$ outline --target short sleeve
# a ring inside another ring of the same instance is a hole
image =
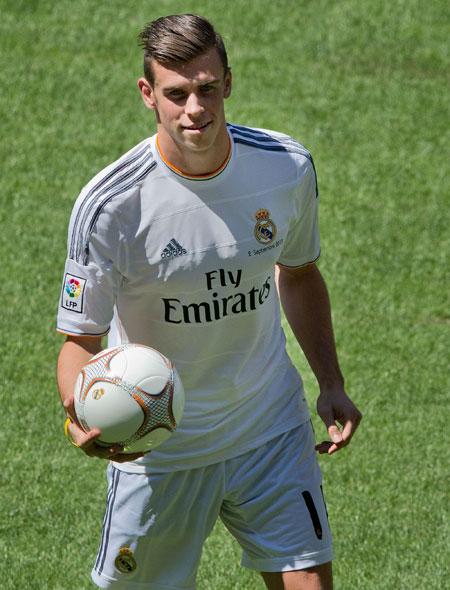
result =
[[[116,296],[122,277],[115,264],[118,237],[117,233],[103,214],[89,240],[89,248],[88,255],[82,258],[70,257],[66,260],[57,316],[57,330],[68,334],[92,336],[100,336],[108,333],[113,315]],[[71,237],[69,228],[69,242]]]
[[[319,258],[320,252],[320,241],[318,217],[318,210],[319,200],[316,175],[312,159],[306,159],[304,165],[300,171],[299,182],[294,195],[294,214],[290,221],[287,235],[278,262],[284,266],[298,267],[313,262]]]

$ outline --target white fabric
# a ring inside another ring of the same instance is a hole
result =
[[[260,571],[288,571],[313,567],[332,560],[332,543],[321,486],[321,476],[314,448],[314,435],[309,422],[267,443],[262,447],[224,462],[188,471],[144,474],[124,473],[111,466],[108,473],[109,489],[101,543],[92,574],[93,580],[99,587],[132,590],[194,590],[196,574],[203,545],[219,516],[243,549],[242,565]],[[134,570],[122,574],[115,566],[115,559],[124,546],[132,553]],[[309,493],[313,506],[309,510],[304,498]],[[318,514],[315,522],[311,515],[314,510]]]
[[[219,175],[206,180],[191,180],[177,174],[163,164],[152,136],[96,176],[82,192],[74,208],[69,229],[67,272],[87,282],[83,283],[83,310],[73,311],[61,303],[58,315],[58,330],[69,334],[105,334],[110,328],[109,345],[131,341],[155,347],[175,362],[187,394],[184,418],[175,434],[155,451],[135,462],[116,466],[130,472],[183,469],[201,466],[239,455],[308,420],[309,416],[300,378],[285,350],[285,337],[281,327],[279,301],[274,281],[275,263],[298,267],[318,258],[320,250],[317,216],[318,201],[315,173],[308,151],[290,138],[276,133],[229,125],[233,151],[229,163]]]

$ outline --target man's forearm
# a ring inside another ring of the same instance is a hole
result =
[[[63,403],[73,394],[75,382],[82,367],[96,354],[101,351],[101,339],[91,338],[78,339],[69,337],[63,345],[58,358],[57,371],[57,381],[60,394]]]
[[[71,420],[64,430],[74,444],[83,451],[86,455],[121,462],[134,460],[142,456],[142,453],[122,454],[122,448],[120,444],[113,444],[109,447],[100,446],[95,443],[101,433],[98,428],[93,428],[87,432],[79,424],[75,413],[73,392],[77,377],[83,366],[96,354],[102,350],[101,337],[90,338],[86,337],[68,337],[61,350],[58,358],[57,375],[58,386],[66,414]]]
[[[332,325],[330,305],[327,289],[319,270],[314,264],[300,272],[291,272],[287,269],[281,269],[279,276],[279,291],[284,312],[291,328],[305,355],[317,379],[321,391],[343,387],[344,381],[338,362]]]

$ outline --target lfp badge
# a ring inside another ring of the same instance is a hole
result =
[[[266,209],[260,209],[255,213],[256,222],[254,232],[255,237],[259,243],[266,245],[269,244],[274,240],[276,236],[277,230],[275,223],[270,219],[270,212]]]
[[[86,282],[86,279],[66,273],[62,292],[61,303],[62,307],[71,311],[82,313],[83,307],[84,290]]]

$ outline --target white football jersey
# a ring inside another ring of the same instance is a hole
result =
[[[73,209],[68,235],[68,253],[58,315],[57,329],[65,334],[98,335],[109,333],[109,346],[131,341],[154,347],[173,360],[186,390],[185,413],[177,431],[157,449],[137,461],[116,466],[125,471],[163,471],[192,468],[224,460],[249,450],[310,419],[299,375],[287,355],[274,276],[275,263],[296,267],[315,261],[319,257],[318,194],[314,166],[309,151],[288,136],[264,130],[228,125],[232,148],[228,162],[211,176],[187,177],[170,167],[158,151],[156,136],[145,140],[97,175],[82,191]]]

